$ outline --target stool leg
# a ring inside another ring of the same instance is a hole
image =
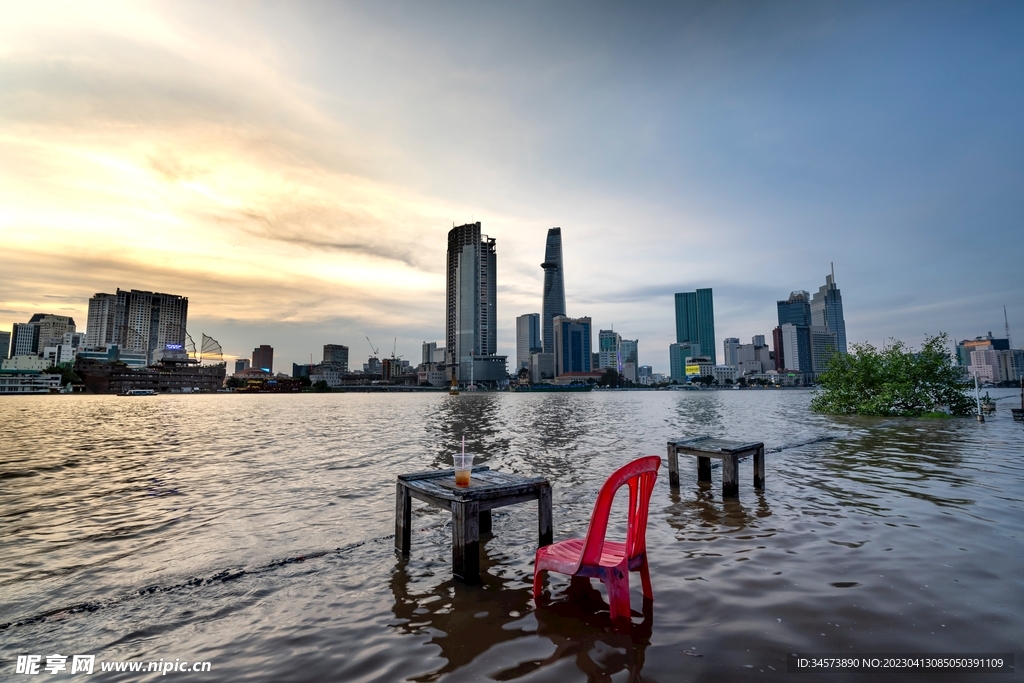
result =
[[[411,540],[411,497],[407,488],[402,483],[398,483],[396,493],[395,545],[396,549],[404,556],[408,556],[410,552]]]
[[[738,459],[737,455],[733,454],[723,458],[722,477],[722,493],[723,497],[737,497],[739,493],[738,478],[737,474],[738,468]]]
[[[453,503],[453,574],[467,584],[475,584],[479,582],[479,506],[477,502]]]
[[[541,486],[538,492],[538,546],[541,547],[551,545],[553,541],[553,516],[552,493],[551,486],[546,484]]]
[[[669,443],[667,447],[667,455],[669,467],[669,479],[670,487],[679,488],[678,451],[674,443]]]
[[[711,482],[711,462],[709,457],[698,457],[698,482]]]
[[[765,489],[765,450],[763,445],[756,450],[754,457],[754,483],[755,489]]]
[[[479,534],[490,534],[492,531],[492,519],[491,510],[487,510],[479,512]]]

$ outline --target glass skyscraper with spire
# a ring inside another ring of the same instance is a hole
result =
[[[542,310],[542,341],[544,353],[555,353],[555,339],[553,322],[555,317],[566,315],[561,233],[560,226],[549,229],[547,236],[544,262],[540,265],[544,270],[544,276]]]

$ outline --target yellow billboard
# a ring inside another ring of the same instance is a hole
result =
[[[688,376],[695,375],[700,376],[700,366],[695,364],[691,365],[689,364],[685,366],[685,374]]]

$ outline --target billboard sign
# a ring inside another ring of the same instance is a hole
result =
[[[700,376],[700,369],[699,365],[693,364],[689,364],[685,366],[685,374],[688,376]]]

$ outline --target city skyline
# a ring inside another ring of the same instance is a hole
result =
[[[444,338],[444,235],[451,225],[482,221],[502,245],[496,352],[515,358],[515,317],[537,309],[543,286],[537,248],[551,225],[565,230],[564,266],[572,276],[566,308],[642,342],[641,361],[664,373],[674,332],[669,312],[674,292],[714,288],[718,339],[770,333],[776,324],[773,302],[819,279],[832,260],[844,290],[848,341],[881,344],[891,335],[918,345],[924,334],[945,331],[958,340],[1001,329],[1004,303],[1016,336],[1024,336],[1024,279],[1009,249],[1020,213],[1022,61],[1014,30],[1024,15],[1020,6],[779,5],[751,8],[687,5],[592,9],[583,22],[574,7],[477,8],[473,13],[443,6],[254,5],[248,10],[182,3],[171,6],[105,4],[45,14],[12,5],[1,28],[6,85],[0,144],[0,227],[5,249],[0,331],[42,312],[86,321],[90,296],[122,287],[188,297],[190,326],[221,339],[227,358],[246,357],[256,343],[274,346],[282,368],[307,359],[328,341],[349,345],[354,367],[370,351],[361,341],[398,338],[398,354],[415,359],[421,340]],[[471,61],[436,35],[463,34],[481,48]]]

